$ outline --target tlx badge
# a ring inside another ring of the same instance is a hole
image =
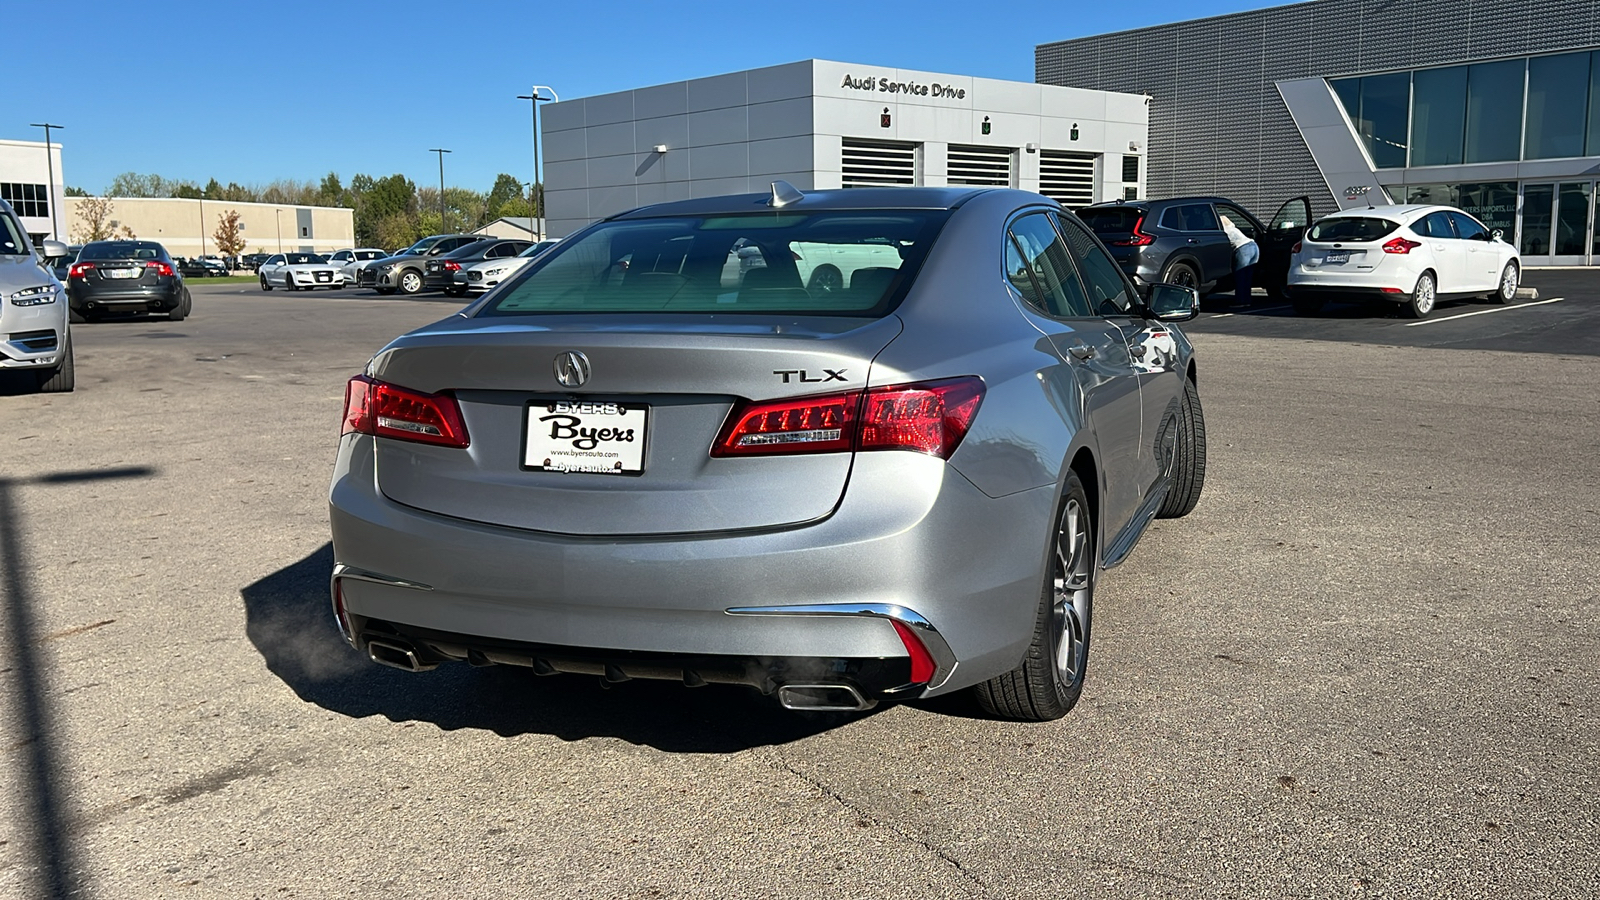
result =
[[[792,381],[797,381],[801,383],[816,383],[836,381],[847,381],[843,370],[822,369],[822,377],[812,377],[807,370],[801,370],[774,370],[773,374],[781,377],[784,384],[788,384]]]

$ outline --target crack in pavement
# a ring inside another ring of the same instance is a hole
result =
[[[959,860],[920,837],[906,831],[892,823],[883,820],[851,802],[840,793],[818,779],[799,770],[781,756],[776,755],[771,759],[774,767],[795,776],[823,794],[857,817],[859,821],[867,821],[885,828],[904,840],[922,848],[949,865],[976,888],[980,895],[991,900],[999,900],[980,879]]]

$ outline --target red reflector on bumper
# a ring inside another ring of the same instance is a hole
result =
[[[891,619],[891,623],[895,629],[910,658],[911,664],[911,674],[910,679],[912,683],[925,684],[932,680],[936,671],[936,665],[931,655],[911,627],[897,620]]]

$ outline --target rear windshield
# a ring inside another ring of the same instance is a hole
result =
[[[364,251],[355,251],[354,256],[355,260],[372,260],[386,257],[385,251]]]
[[[1098,235],[1111,234],[1130,234],[1134,227],[1144,215],[1144,209],[1121,207],[1114,208],[1084,209],[1077,213],[1078,217]]]
[[[153,260],[161,258],[164,254],[163,249],[159,243],[140,241],[138,242],[97,242],[86,244],[79,254],[79,260],[109,260],[128,259]]]
[[[922,260],[949,212],[940,210],[776,212],[730,216],[659,218],[608,222],[556,246],[529,265],[527,274],[501,289],[479,315],[591,313],[697,313],[880,316],[887,313]]]
[[[1398,223],[1386,219],[1367,217],[1338,217],[1323,220],[1313,225],[1306,235],[1307,240],[1318,242],[1361,242],[1377,240],[1389,234],[1399,227]]]

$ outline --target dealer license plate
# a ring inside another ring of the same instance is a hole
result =
[[[108,278],[121,279],[129,279],[138,278],[143,272],[143,268],[109,268],[104,271]]]
[[[545,401],[530,403],[527,408],[522,466],[527,470],[593,474],[636,475],[643,472],[649,413],[648,405],[590,401]]]
[[[1347,262],[1351,253],[1346,250],[1334,250],[1327,252],[1324,261],[1327,264],[1343,264]]]

